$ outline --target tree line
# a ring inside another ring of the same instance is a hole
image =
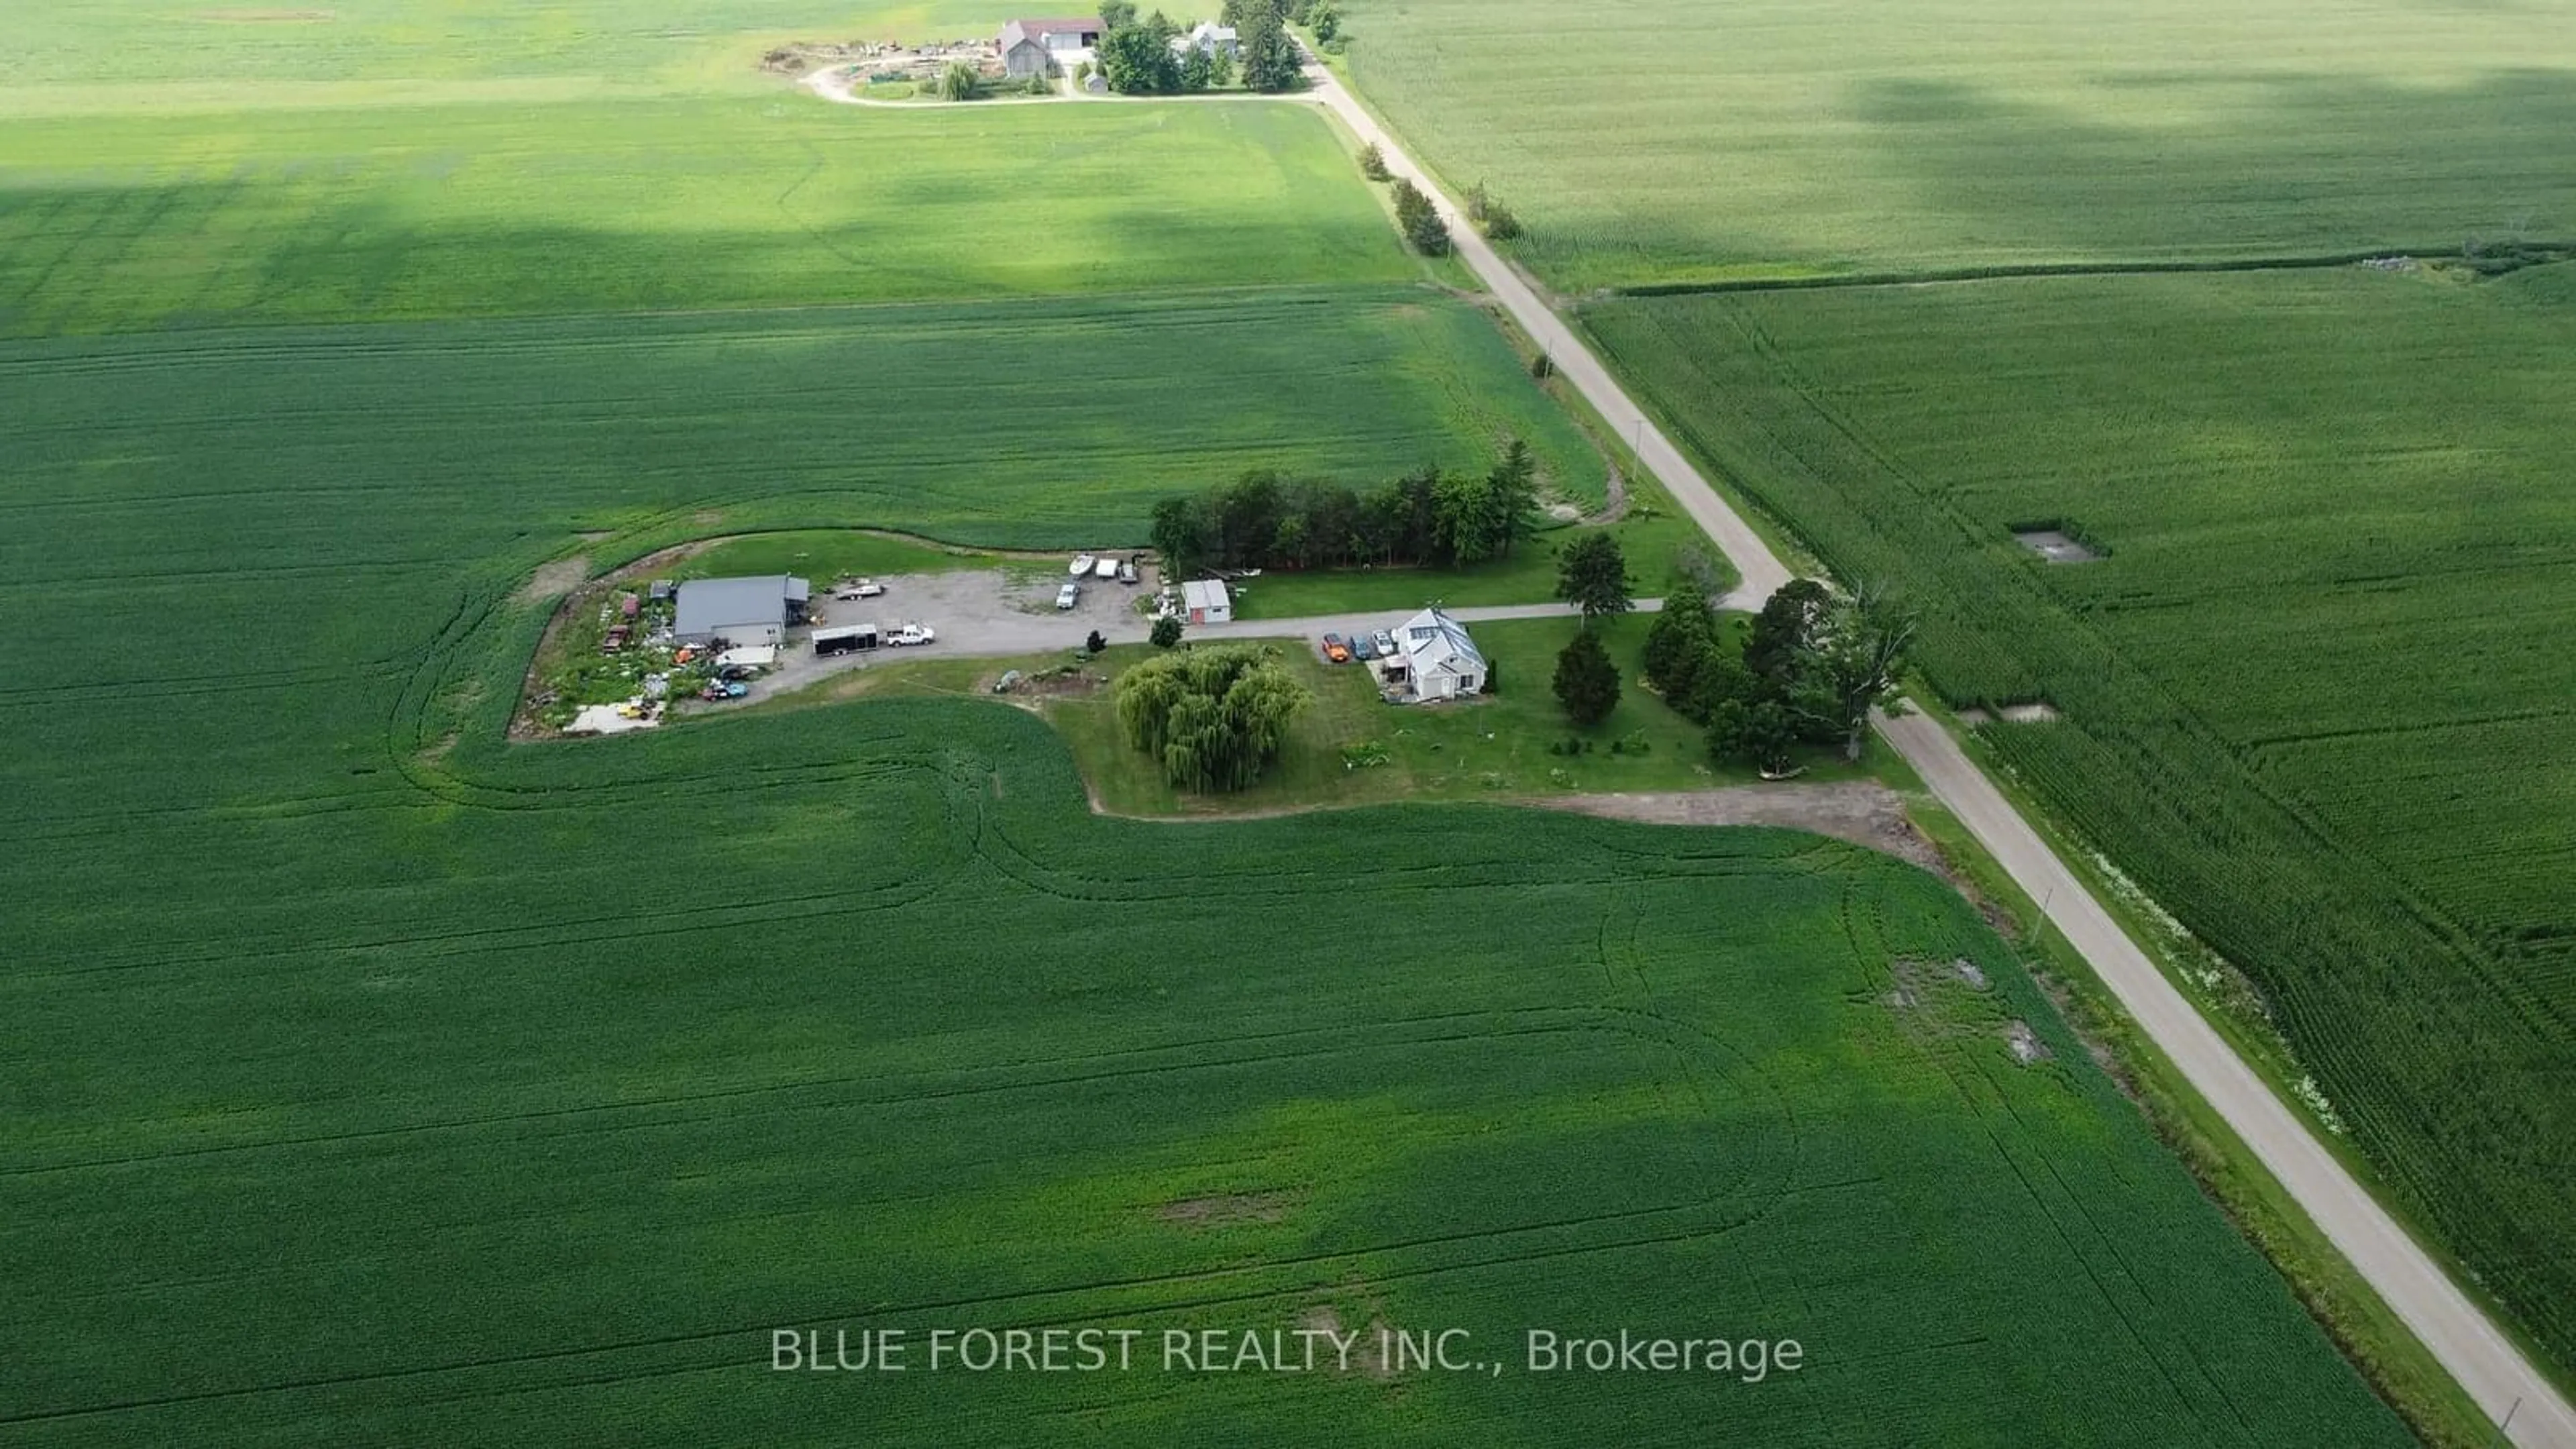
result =
[[[1196,494],[1165,498],[1151,510],[1151,542],[1171,575],[1185,575],[1215,569],[1309,569],[1363,564],[1453,566],[1509,557],[1516,542],[1535,533],[1539,519],[1536,461],[1525,442],[1509,439],[1500,460],[1483,475],[1458,474],[1428,465],[1364,493],[1334,481],[1290,478],[1271,470],[1255,470]]]
[[[1108,87],[1121,94],[1183,94],[1230,86],[1237,76],[1237,59],[1193,46],[1176,55],[1171,43],[1187,32],[1159,9],[1141,18],[1132,0],[1106,0],[1099,9],[1105,32],[1095,52]],[[1241,79],[1252,90],[1272,93],[1297,89],[1304,84],[1296,45],[1285,29],[1289,11],[1282,0],[1228,0],[1221,23],[1237,28]]]
[[[1877,587],[1837,597],[1815,580],[1798,579],[1783,587],[1767,601],[1738,642],[1726,638],[1704,589],[1675,587],[1647,634],[1643,674],[1675,711],[1707,729],[1710,749],[1719,758],[1747,760],[1768,775],[1786,774],[1795,745],[1839,744],[1847,759],[1858,760],[1868,731],[1870,711],[1896,683],[1917,621]]]

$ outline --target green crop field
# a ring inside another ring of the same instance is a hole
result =
[[[1354,80],[1426,161],[1459,187],[1484,179],[1509,201],[1530,232],[1514,249],[1563,290],[1790,274],[1881,273],[2012,264],[2226,258],[2394,248],[2456,249],[2470,236],[2576,237],[2576,173],[2565,163],[2576,126],[2576,28],[2553,23],[2547,6],[2366,0],[2170,0],[2109,10],[2077,0],[1785,0],[1716,6],[1673,0],[1573,6],[1558,0],[1355,0],[1347,6]]]
[[[221,748],[265,757],[294,780],[211,810],[96,803],[77,815],[13,820],[7,900],[82,903],[20,919],[0,999],[14,1048],[41,1044],[42,1073],[13,1073],[0,1148],[0,1344],[12,1366],[0,1415],[21,1442],[1098,1442],[1660,1439],[1686,1423],[1760,1443],[2402,1443],[2403,1433],[2121,1101],[1974,913],[1936,880],[1853,848],[1780,832],[1689,833],[1456,808],[1171,828],[1090,818],[1061,744],[1028,717],[992,704],[872,704],[753,717],[601,745],[501,747],[489,696],[454,749],[428,755],[462,682],[507,683],[533,615],[471,590],[464,611],[382,610],[364,628],[402,667],[230,698]],[[1518,1355],[1527,1327],[1798,1340],[1806,1366],[1753,1385],[1732,1376],[1165,1373],[1163,1329],[1470,1329],[1478,1356]],[[915,1334],[1024,1324],[1142,1328],[1148,1347],[1129,1374],[834,1378],[769,1371],[774,1328],[902,1327]],[[2006,1045],[2015,1018],[2056,1056],[2025,1068]],[[302,586],[247,573],[222,589],[287,599]],[[339,728],[346,694],[373,716],[364,746]]]
[[[1530,438],[1562,492],[1600,498],[1605,464],[1478,309],[1429,285],[1316,112],[1260,103],[889,111],[829,107],[752,67],[779,40],[980,35],[999,17],[950,3],[853,12],[802,0],[346,0],[316,8],[101,3],[0,15],[0,605],[30,655],[0,699],[0,1436],[44,1444],[1352,1442],[2402,1444],[2406,1433],[2104,1077],[2005,944],[1941,881],[1849,845],[1777,831],[1674,831],[1468,805],[1173,826],[1094,817],[1062,737],[992,701],[874,699],[705,719],[626,739],[512,745],[503,734],[557,590],[664,546],[725,533],[744,567],[828,529],[891,528],[980,549],[1140,538],[1151,501],[1258,465],[1367,482],[1425,461],[1482,468],[1505,432]],[[1166,1372],[1165,1329],[1469,1331],[1468,1374],[1356,1361],[1314,1374]],[[1799,1342],[1801,1367],[1767,1374],[1530,1374],[1528,1330]],[[933,1330],[1132,1326],[1148,1336],[1126,1374],[928,1372]],[[916,1373],[774,1373],[775,1330],[910,1330]],[[1627,717],[1674,777],[1690,738],[1639,702]],[[1535,627],[1495,641],[1528,674],[1549,643]]]
[[[554,78],[637,91],[761,90],[753,65],[766,45],[795,39],[897,41],[988,37],[1000,24],[986,0],[934,0],[894,5],[836,0],[687,0],[680,4],[638,4],[628,0],[335,0],[328,5],[210,3],[189,8],[156,0],[89,0],[77,6],[29,6],[7,17],[12,46],[0,58],[0,80],[21,106],[36,97],[60,106],[78,98],[106,109],[129,110],[173,103],[158,88],[175,87],[181,102],[199,104],[223,87],[279,104],[326,85],[515,84]],[[104,93],[111,82],[130,88],[120,97]]]
[[[2187,278],[2074,279],[1621,301],[1588,314],[1620,362],[1751,495],[1800,526],[1840,573],[1896,581],[1929,609],[1922,659],[1935,685],[1959,704],[2047,699],[2066,722],[1988,730],[1999,756],[2207,942],[2259,979],[2285,1032],[2369,1157],[2556,1352],[2576,1360],[2576,1115],[2564,1087],[2576,1035],[2576,678],[2563,645],[2576,605],[2576,497],[2561,460],[2576,410],[2576,302],[2560,266],[2481,283],[2368,271]],[[2010,535],[2032,523],[2066,524],[2109,553],[2096,563],[2045,564]]]
[[[839,108],[784,90],[770,96],[422,104],[218,114],[53,116],[0,122],[0,335],[248,323],[767,305],[1410,279],[1418,276],[1321,119],[1298,108],[1256,103],[1144,108],[1074,105],[909,112]]]
[[[2114,12],[2055,0],[1726,6],[1354,0],[1348,71],[1373,104],[1453,184],[1485,181],[1529,229],[1510,250],[1576,303],[1582,323],[1707,464],[1844,577],[1897,582],[1928,612],[1920,662],[1955,703],[2053,702],[2065,723],[1992,728],[1988,748],[2079,837],[2263,988],[2279,1031],[2395,1196],[2566,1366],[2576,1360],[2576,1125],[2565,1086],[2575,1060],[2576,678],[2557,639],[2576,612],[2576,503],[2558,459],[2576,416],[2576,289],[2564,264],[2476,282],[2467,267],[2357,268],[2362,257],[2563,259],[2576,239],[2576,33],[2529,7],[2366,0],[2176,0]],[[2110,551],[2103,562],[2050,567],[2010,538],[2019,525],[2065,526]],[[2000,271],[2189,272],[2040,282]]]

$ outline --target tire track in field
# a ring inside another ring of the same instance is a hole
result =
[[[433,1364],[341,1373],[2,1414],[0,1426],[51,1423],[133,1411],[304,1391],[400,1382],[489,1369],[559,1363],[611,1354],[752,1339],[766,1343],[765,1335],[782,1324],[845,1323],[991,1307],[1072,1293],[1098,1293],[1215,1282],[1263,1273],[1336,1267],[1424,1247],[1612,1222],[1676,1211],[1672,1209],[1644,1209],[1579,1217],[1523,1228],[1444,1235],[1349,1250],[1097,1283],[1036,1288],[925,1303],[871,1304],[775,1315],[757,1322]],[[1371,1269],[1371,1283],[1405,1282],[1485,1268],[1702,1240],[1731,1233],[1748,1224],[1749,1219],[1416,1267]],[[1169,1314],[1310,1295],[1333,1280],[1321,1277],[1306,1284],[1156,1301],[1149,1310]],[[729,1355],[724,1360],[607,1377],[610,1382],[743,1367],[747,1360]],[[1093,1308],[1054,1317],[1016,1316],[1022,1326],[1042,1328],[1097,1321],[1107,1314]],[[584,1379],[530,1386],[537,1389],[578,1386]]]
[[[1609,1032],[1652,1045],[1652,1038],[1612,1014],[1576,1008],[1537,1008],[1502,1012],[1448,1013],[1399,1020],[1391,1026],[1461,1026],[1457,1029],[1413,1031],[1387,1040],[1354,1041],[1352,1024],[1064,1056],[1004,1067],[946,1071],[833,1074],[784,1082],[750,1083],[606,1103],[578,1104],[336,1132],[168,1148],[160,1151],[0,1168],[0,1179],[44,1176],[265,1151],[289,1150],[485,1129],[847,1088],[896,1087],[915,1079],[925,1084],[917,1089],[857,1093],[827,1102],[785,1108],[796,1111],[903,1106],[1171,1075],[1179,1071],[1222,1070],[1311,1061],[1400,1047],[1479,1045],[1511,1040]],[[592,1131],[647,1130],[694,1118],[681,1117],[601,1125]],[[1210,1048],[1265,1045],[1280,1047],[1210,1058]],[[1029,1072],[1032,1067],[1074,1067],[1099,1063],[1091,1070]],[[1310,1046],[1290,1047],[1285,1038],[1322,1038]],[[981,1072],[1004,1079],[954,1081]],[[1387,1028],[1373,1022],[1360,1027],[1373,1036]]]

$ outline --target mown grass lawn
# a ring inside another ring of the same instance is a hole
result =
[[[1084,778],[1105,808],[1131,814],[1247,813],[1410,800],[1501,800],[1558,794],[1695,790],[1752,782],[1758,775],[1746,765],[1711,760],[1702,732],[1637,683],[1647,618],[1629,615],[1600,626],[1623,678],[1622,702],[1607,721],[1581,730],[1568,723],[1551,690],[1555,657],[1578,627],[1571,619],[1496,621],[1471,629],[1501,683],[1496,693],[1453,704],[1402,707],[1383,702],[1364,666],[1328,664],[1303,641],[1270,642],[1314,693],[1316,704],[1298,722],[1283,756],[1253,789],[1217,798],[1175,792],[1162,778],[1158,763],[1127,747],[1115,716],[1113,690],[1050,700],[1044,711],[1069,740]],[[1874,775],[1893,763],[1874,738],[1862,762],[1849,765],[1832,749],[1801,754],[1808,779],[1827,780]],[[1120,667],[1151,652],[1149,645],[1110,650],[1092,669],[1113,681]],[[1354,763],[1383,754],[1382,764]]]
[[[1304,572],[1273,570],[1234,586],[1235,617],[1252,620],[1293,618],[1376,610],[1414,611],[1434,602],[1454,606],[1542,602],[1555,598],[1561,549],[1587,532],[1606,531],[1622,545],[1634,598],[1657,598],[1667,590],[1677,557],[1686,551],[1710,565],[1721,587],[1733,581],[1722,557],[1656,487],[1630,484],[1631,510],[1616,524],[1551,527],[1516,544],[1510,557],[1458,568],[1354,568]]]

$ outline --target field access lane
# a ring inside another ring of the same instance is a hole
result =
[[[2536,1449],[2576,1449],[2576,1409],[2526,1358],[2185,1000],[2033,827],[1993,785],[1942,726],[1922,715],[1879,719],[1880,732],[2046,914],[2189,1080],[2512,1441]],[[1526,281],[1503,260],[1369,112],[1325,68],[1308,66],[1313,95],[1364,141],[1378,145],[1391,172],[1415,181],[1446,218],[1460,254],[1591,405],[1635,444],[1638,457],[1737,567],[1753,606],[1792,576],[1786,566],[1639,409],[1603,366]]]

